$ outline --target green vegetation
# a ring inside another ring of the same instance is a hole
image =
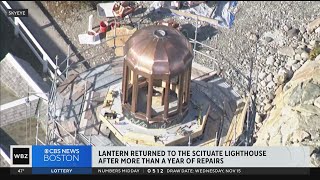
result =
[[[316,43],[315,47],[311,50],[310,55],[310,60],[315,60],[315,59],[320,53],[320,47],[319,42],[316,42]]]

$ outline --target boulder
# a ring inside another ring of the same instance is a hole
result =
[[[288,30],[287,34],[288,34],[289,37],[293,37],[298,36],[299,32],[299,29],[291,28],[293,29]]]
[[[263,121],[263,125],[257,132],[257,137],[253,146],[307,146],[311,149],[310,154],[312,160],[311,162],[311,166],[319,166],[317,159],[319,153],[313,153],[317,147],[320,147],[319,135],[320,129],[320,89],[319,91],[320,83],[320,63],[313,61],[306,61],[295,73],[291,79],[284,85],[279,86],[275,93],[275,97],[273,101],[274,107],[270,104],[264,107],[265,110],[269,109],[267,118]]]
[[[302,60],[304,60],[304,61],[309,59],[309,54],[308,53],[304,51],[305,52],[300,53],[302,54],[300,55]]]
[[[278,50],[278,54],[290,57],[293,57],[295,54],[295,52],[293,48],[291,47],[283,47],[279,49]]]
[[[319,109],[320,107],[320,97],[319,97],[315,99],[314,102],[314,106],[318,107]]]

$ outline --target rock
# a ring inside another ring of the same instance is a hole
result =
[[[267,104],[271,102],[268,98],[265,98],[263,101],[264,104]]]
[[[293,57],[295,54],[294,49],[291,47],[283,47],[279,49],[278,50],[278,54],[286,56]]]
[[[272,81],[273,77],[272,73],[271,75],[270,73],[266,78],[266,82],[268,82]]]
[[[262,80],[260,83],[260,84],[262,87],[266,87],[266,83],[265,80]]]
[[[289,31],[292,27],[289,25],[284,25],[283,28],[284,31]]]
[[[307,116],[315,115],[320,116],[320,109],[312,105],[303,104],[299,104],[299,105],[292,108],[293,110],[297,111],[302,115]],[[308,118],[310,117],[306,117]]]
[[[263,124],[261,123],[257,123],[257,127],[260,128],[261,128]]]
[[[274,61],[274,56],[269,56],[266,61],[266,64],[269,65],[273,65],[275,60]]]
[[[319,108],[320,108],[320,97],[316,98],[314,101],[314,105]]]
[[[306,89],[305,87],[307,82],[314,84],[320,84],[320,64],[313,61],[307,61],[293,76],[286,84],[286,86],[280,85],[278,90],[276,92],[276,96],[273,102],[275,107],[270,112],[269,110],[267,118],[263,122],[263,124],[257,133],[257,139],[253,146],[295,146],[299,145],[315,147],[319,147],[320,142],[318,137],[320,124],[320,108],[314,105],[307,105],[301,104],[302,95]],[[310,155],[315,153],[319,154],[319,150],[313,151],[311,148]],[[297,104],[293,108],[289,103]],[[293,141],[299,142],[303,143],[294,143]],[[267,109],[271,107],[266,107]]]
[[[271,89],[272,88],[276,85],[275,84],[273,81],[271,81],[267,84],[267,88]]]
[[[298,36],[299,32],[299,30],[294,28],[289,30],[288,30],[287,34],[289,37],[293,37]]]
[[[297,105],[299,103],[302,96],[303,91],[302,88],[302,83],[301,83],[297,85],[292,91],[291,95],[289,96],[288,103],[289,106],[293,107]]]
[[[296,54],[300,54],[304,52],[305,52],[304,47],[299,46],[294,50]]]
[[[315,31],[316,33],[320,33],[320,27],[318,27]]]
[[[263,120],[261,114],[257,113],[256,112],[255,121],[257,123],[262,123]]]
[[[287,79],[286,74],[280,74],[282,75],[277,75],[276,78],[275,83],[278,85],[284,84],[286,80]]]
[[[294,59],[300,61],[301,59],[301,55],[300,54],[296,54],[294,57]]]
[[[303,34],[306,32],[306,28],[303,26],[302,25],[299,29],[300,33]]]
[[[267,37],[264,38],[267,43],[268,41],[268,43],[274,40],[273,39],[273,38],[267,36]]]
[[[255,42],[258,40],[258,36],[255,34],[251,33],[249,37],[249,39]]]
[[[304,104],[313,104],[314,100],[318,97],[320,96],[320,86],[316,84],[310,83],[306,83],[303,89],[303,91],[301,99],[301,103]]]
[[[289,59],[286,64],[286,66],[291,67],[292,65],[297,63],[298,61],[297,60]]]
[[[309,23],[307,27],[307,31],[310,33],[320,26],[320,18],[318,18],[316,19],[310,23]]]
[[[320,55],[318,55],[315,59],[314,61],[320,61]]]
[[[271,93],[268,93],[267,98],[270,102],[271,101],[276,97]]]
[[[309,44],[313,47],[316,45],[317,41],[315,40],[311,40]]]
[[[264,107],[264,111],[266,112],[272,109],[272,105],[269,103],[267,103]]]
[[[303,34],[303,38],[305,39],[309,39],[309,35],[307,34]]]
[[[301,64],[293,64],[292,67],[291,67],[293,72],[294,72],[300,68],[301,66]]]
[[[264,72],[260,72],[258,76],[259,79],[263,79],[268,75]]]
[[[310,139],[311,137],[311,135],[307,132],[303,130],[299,130],[295,132],[294,132],[291,138],[291,141],[296,142],[301,142],[305,140],[306,139]]]
[[[311,156],[311,160],[310,160],[313,166],[316,167],[320,167],[320,153],[319,152],[317,153],[313,153]]]
[[[311,136],[311,139],[314,140],[320,141],[320,132],[314,130],[310,130],[308,131]]]
[[[291,70],[293,69],[289,69],[288,71],[287,69],[288,75],[288,79],[290,79],[294,74],[295,73]]]
[[[302,52],[300,56],[301,56],[301,59],[305,61],[309,59],[309,54],[308,53],[304,51],[305,52]]]

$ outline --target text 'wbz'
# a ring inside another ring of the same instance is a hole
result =
[[[101,164],[142,164],[187,164],[191,164],[195,163],[200,164],[223,164],[223,157],[230,156],[266,156],[266,150],[247,150],[249,151],[241,150],[231,150],[227,151],[219,150],[214,150],[210,151],[206,150],[191,150],[193,151],[185,150],[175,150],[177,151],[169,150],[165,151],[161,150],[160,151],[156,150],[110,150],[106,151],[99,151],[99,159],[98,163]]]

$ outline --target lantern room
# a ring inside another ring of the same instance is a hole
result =
[[[142,126],[149,128],[161,128],[157,126],[152,126],[152,124],[161,124],[168,127],[172,121],[181,121],[188,111],[188,105],[190,97],[190,87],[191,71],[193,56],[192,46],[186,37],[182,35],[179,31],[171,27],[160,25],[153,25],[141,29],[135,32],[126,43],[124,49],[124,54],[122,92],[121,100],[123,113],[126,117],[137,124],[143,124]]]

